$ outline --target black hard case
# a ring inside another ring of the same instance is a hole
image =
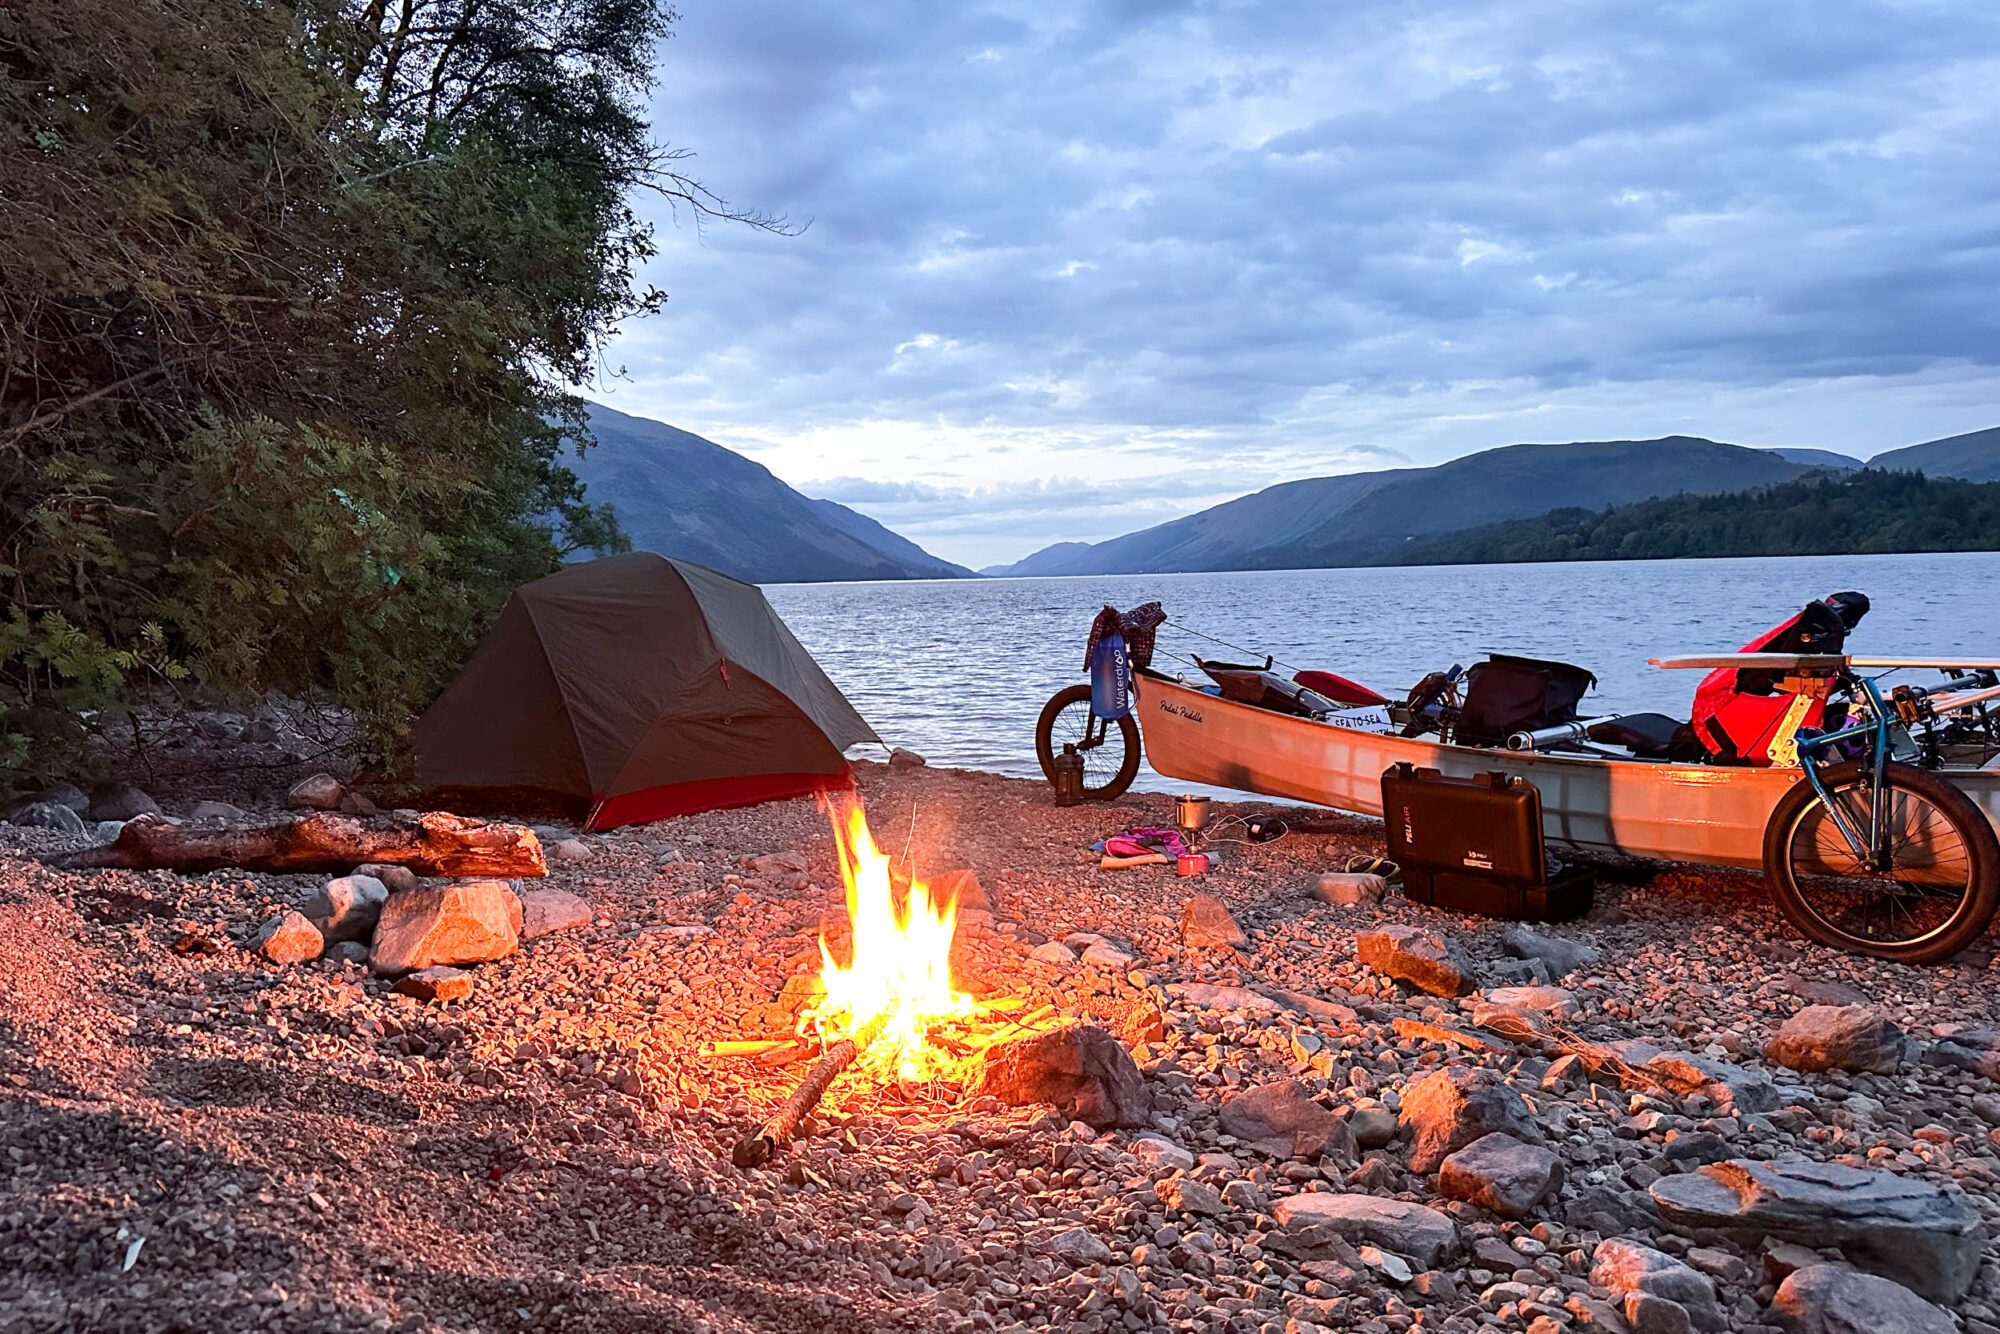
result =
[[[1418,769],[1406,763],[1393,766],[1381,776],[1389,858],[1400,865],[1406,896],[1415,901],[1464,912],[1529,921],[1562,921],[1581,916],[1590,910],[1593,896],[1592,877],[1582,868],[1568,868],[1551,879],[1541,829],[1541,804],[1538,790],[1528,781],[1496,772],[1469,779],[1445,777],[1435,769]]]

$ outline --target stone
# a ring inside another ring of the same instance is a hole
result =
[[[1339,872],[1320,874],[1313,888],[1313,894],[1322,901],[1337,906],[1349,907],[1380,903],[1387,894],[1388,882],[1384,877],[1376,874]]]
[[[50,803],[65,806],[80,815],[87,814],[90,804],[88,796],[76,785],[66,782],[59,782],[41,790],[28,799],[29,803]]]
[[[1791,1334],[1955,1334],[1958,1325],[1951,1314],[1900,1284],[1840,1265],[1820,1263],[1799,1267],[1784,1279],[1770,1304],[1774,1322]]]
[[[1634,1334],[1688,1334],[1692,1327],[1691,1316],[1686,1307],[1671,1299],[1643,1291],[1634,1291],[1626,1294],[1623,1309],[1626,1320]]]
[[[960,912],[977,911],[996,912],[995,904],[981,883],[976,873],[969,869],[957,869],[944,872],[928,880],[932,904],[953,903]]]
[[[249,821],[248,813],[230,803],[212,800],[204,800],[195,803],[188,811],[186,818],[191,821],[214,821],[228,824],[243,823]]]
[[[301,780],[288,790],[284,803],[290,809],[337,810],[347,789],[340,780],[327,773],[317,773]]]
[[[1924,1062],[1980,1075],[1989,1079],[2000,1080],[2000,1028],[1981,1025],[1959,1030],[1929,1047],[1924,1054]]]
[[[371,876],[382,883],[391,894],[398,894],[417,889],[421,882],[414,872],[407,867],[395,864],[369,863],[356,866],[350,874]]]
[[[1436,1268],[1457,1246],[1457,1231],[1449,1216],[1420,1204],[1356,1193],[1309,1192],[1286,1197],[1273,1202],[1272,1214],[1281,1227],[1298,1232],[1317,1226],[1351,1242],[1368,1242],[1409,1258],[1421,1271]]]
[[[1799,1071],[1820,1072],[1835,1070],[1892,1074],[1902,1065],[1907,1043],[1902,1031],[1881,1010],[1865,1005],[1811,1005],[1790,1016],[1764,1048],[1765,1058]]]
[[[1289,1007],[1278,998],[1250,988],[1201,983],[1171,983],[1165,987],[1168,994],[1196,1007],[1213,1010],[1250,1010],[1276,1014]]]
[[[558,931],[588,927],[594,919],[592,911],[587,903],[575,894],[559,889],[544,888],[526,891],[518,895],[522,910],[521,939],[527,942]]]
[[[1380,1107],[1355,1108],[1347,1119],[1348,1128],[1359,1148],[1365,1150],[1386,1147],[1394,1138],[1401,1124],[1396,1114]]]
[[[96,822],[91,832],[96,842],[101,843],[115,842],[121,833],[127,822],[119,821]]]
[[[1210,895],[1199,894],[1186,901],[1180,919],[1180,938],[1186,947],[1198,949],[1240,949],[1248,944],[1247,938],[1222,901]]]
[[[1622,1040],[1604,1044],[1605,1048],[1683,1097],[1699,1093],[1709,1098],[1719,1112],[1730,1115],[1774,1111],[1782,1105],[1785,1099],[1769,1076],[1720,1059],[1681,1051],[1664,1051],[1642,1040]]]
[[[1625,1238],[1609,1238],[1599,1243],[1593,1255],[1589,1282],[1621,1299],[1637,1291],[1678,1303],[1697,1326],[1711,1331],[1725,1326],[1713,1281],[1671,1255]]]
[[[1346,1122],[1314,1100],[1310,1089],[1300,1080],[1283,1080],[1252,1087],[1234,1095],[1221,1105],[1220,1118],[1223,1130],[1260,1152],[1279,1158],[1298,1158],[1311,1162],[1326,1154],[1349,1164],[1357,1157],[1356,1145]]]
[[[804,854],[794,851],[781,851],[751,857],[747,864],[750,871],[759,877],[772,877],[784,874],[807,874],[810,868],[808,860]]]
[[[1075,964],[1077,960],[1076,953],[1059,942],[1050,941],[1037,946],[1030,952],[1029,957],[1039,962],[1060,966],[1070,966]]]
[[[967,1082],[969,1096],[991,1096],[1016,1107],[1046,1102],[1069,1119],[1083,1122],[1099,1130],[1149,1124],[1152,1097],[1129,1053],[1107,1030],[1088,1024],[1069,1024],[1047,1032],[995,1043],[973,1059]]]
[[[379,813],[379,809],[375,803],[363,794],[350,789],[343,792],[335,808],[342,813],[359,816],[372,816]]]
[[[557,842],[547,851],[548,860],[555,862],[579,862],[588,860],[594,855],[591,848],[583,840],[576,838],[568,838]]]
[[[1508,1005],[1496,1004],[1481,997],[1470,1001],[1469,1018],[1473,1025],[1515,1043],[1536,1043],[1553,1037],[1553,1029],[1549,1018],[1542,1012]]]
[[[1898,1281],[1931,1301],[1955,1302],[1966,1293],[1977,1271],[1984,1235],[1978,1210],[1960,1194],[1892,1173],[1792,1157],[1769,1161],[1735,1159],[1653,1182],[1649,1193],[1663,1216],[1672,1224],[1767,1236],[1815,1247],[1837,1246],[1856,1266]]]
[[[1399,1119],[1412,1141],[1409,1169],[1423,1175],[1436,1170],[1447,1156],[1494,1132],[1504,1132],[1529,1143],[1541,1143],[1544,1137],[1525,1099],[1489,1068],[1450,1066],[1436,1070],[1403,1090]]]
[[[320,932],[306,917],[294,910],[287,910],[267,920],[252,941],[251,949],[273,963],[290,964],[307,962],[321,957],[326,943]]]
[[[1524,1142],[1502,1131],[1484,1136],[1444,1158],[1439,1169],[1439,1192],[1444,1198],[1465,1200],[1504,1217],[1520,1219],[1561,1186],[1564,1174],[1562,1158],[1545,1148]]]
[[[516,951],[523,918],[521,905],[505,880],[485,879],[442,883],[391,897],[382,909],[370,955],[370,967],[379,974],[397,975],[441,964],[452,965],[482,962],[504,957]]]
[[[13,808],[9,814],[9,823],[21,827],[40,828],[74,836],[83,836],[86,832],[84,821],[75,810],[64,804],[42,801],[31,801]]]
[[[294,905],[296,910],[315,925],[328,942],[366,942],[372,939],[383,907],[390,897],[387,887],[371,876],[351,875],[334,879],[303,897]]]
[[[1085,1227],[1075,1226],[1056,1233],[1045,1243],[1051,1252],[1077,1265],[1097,1264],[1110,1260],[1112,1256],[1110,1248],[1099,1238]]]
[[[1670,1134],[1663,1155],[1671,1162],[1702,1165],[1723,1161],[1731,1156],[1728,1144],[1721,1136],[1705,1130]]]
[[[896,747],[891,750],[887,765],[892,769],[903,769],[927,766],[927,759],[917,752],[900,747]]]
[[[1543,934],[1523,925],[1517,924],[1507,927],[1502,936],[1502,947],[1513,957],[1542,961],[1553,977],[1560,977],[1595,966],[1601,961],[1600,951],[1588,944]]]
[[[462,1001],[472,994],[475,980],[470,972],[447,966],[434,966],[407,974],[394,984],[393,991],[425,1001],[444,1002]]]
[[[1793,973],[1784,979],[1784,985],[1794,995],[1815,1005],[1837,1006],[1868,1005],[1872,1003],[1871,998],[1853,986],[1840,982],[1807,978]]]
[[[1155,1183],[1155,1195],[1162,1203],[1185,1214],[1207,1217],[1218,1217],[1233,1211],[1214,1188],[1192,1178],[1183,1176]]]
[[[1493,1005],[1516,1010],[1524,1010],[1560,1021],[1575,1019],[1581,1014],[1581,1009],[1573,993],[1563,988],[1552,986],[1511,986],[1488,989],[1484,994],[1485,1001]]]
[[[1132,1143],[1131,1150],[1143,1168],[1151,1172],[1192,1170],[1195,1165],[1194,1155],[1187,1149],[1159,1135],[1146,1134],[1136,1137]]]
[[[344,941],[330,945],[323,956],[342,966],[350,965],[365,966],[369,956],[369,949],[367,945],[354,941]]]
[[[1412,926],[1394,925],[1357,936],[1356,947],[1361,963],[1388,977],[1402,980],[1430,994],[1452,998],[1474,990],[1469,961],[1436,935]]]
[[[1079,950],[1079,960],[1084,964],[1115,972],[1122,972],[1130,969],[1137,960],[1133,954],[1101,936],[1074,934],[1066,938],[1064,943]]]
[[[160,809],[156,802],[142,790],[129,784],[106,784],[93,791],[88,812],[91,819],[97,821],[128,821],[142,815],[160,815]]]

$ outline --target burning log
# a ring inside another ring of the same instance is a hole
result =
[[[760,1166],[795,1135],[802,1120],[817,1106],[833,1079],[846,1069],[886,1027],[889,1016],[885,1013],[868,1022],[853,1037],[833,1043],[814,1064],[773,1116],[755,1133],[745,1137],[733,1148],[732,1159],[736,1166],[747,1169]]]
[[[525,826],[480,821],[442,812],[365,819],[331,812],[314,812],[268,826],[193,827],[144,817],[126,822],[115,842],[42,859],[58,869],[163,869],[196,873],[228,867],[275,872],[341,872],[368,862],[401,865],[423,876],[468,877],[540,877],[548,872],[537,837]]]

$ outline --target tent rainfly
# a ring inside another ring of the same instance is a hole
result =
[[[842,754],[849,745],[880,740],[771,608],[758,588],[692,563],[639,551],[580,563],[516,589],[471,661],[415,726],[416,780],[468,802],[525,796],[589,811],[586,828],[596,830],[849,785],[853,778]]]

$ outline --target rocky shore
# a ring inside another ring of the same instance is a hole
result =
[[[52,870],[35,858],[106,835],[98,822],[0,827],[0,1327],[9,1330],[814,1330],[1533,1331],[2000,1331],[2000,974],[1990,947],[1923,971],[1840,955],[1796,939],[1750,877],[1657,868],[1606,879],[1589,918],[1536,931],[1421,908],[1366,881],[1321,877],[1381,848],[1376,827],[1322,815],[1274,843],[1220,842],[1209,874],[1181,880],[1170,865],[1100,871],[1088,844],[1126,825],[1170,823],[1165,797],[1056,810],[1039,784],[917,766],[859,766],[882,848],[927,876],[970,870],[955,967],[962,984],[1005,1012],[1099,1028],[1117,1040],[1048,1104],[1009,1105],[1019,1081],[961,1102],[845,1077],[798,1141],[756,1172],[731,1166],[730,1147],[776,1105],[803,1067],[704,1054],[708,1043],[782,1035],[839,880],[825,815],[803,800],[597,835],[545,829],[550,876],[470,894],[499,957],[419,986],[418,899],[454,883],[394,877]],[[343,915],[370,906],[402,923],[396,969],[341,935]],[[270,794],[208,791],[255,812]]]

